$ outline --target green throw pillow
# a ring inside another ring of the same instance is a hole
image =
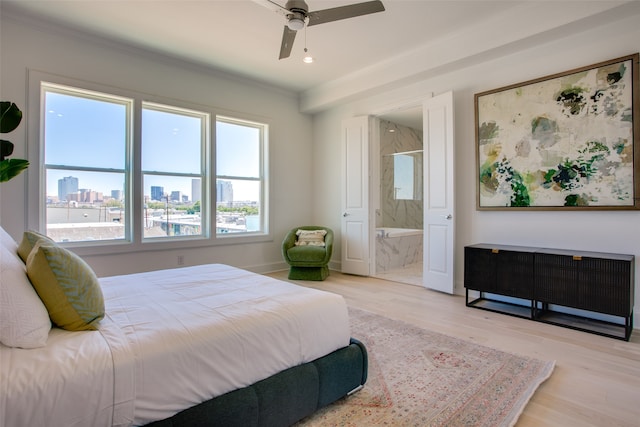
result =
[[[44,241],[38,241],[27,259],[27,274],[40,298],[43,302],[53,323],[60,328],[73,331],[88,330],[97,330],[96,324],[104,317],[104,299],[98,279],[92,269],[77,255],[57,245]]]
[[[18,247],[18,255],[25,264],[29,255],[34,247],[35,247],[36,243],[42,240],[52,243],[54,243],[53,240],[46,236],[35,231],[29,231],[23,232],[23,237]]]

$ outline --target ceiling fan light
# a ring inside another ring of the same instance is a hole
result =
[[[305,55],[303,58],[303,62],[309,64],[314,62],[314,59],[308,51],[306,47],[304,49]]]
[[[289,29],[293,31],[297,31],[303,29],[305,25],[305,20],[298,17],[293,17],[288,20],[287,27],[288,25]]]

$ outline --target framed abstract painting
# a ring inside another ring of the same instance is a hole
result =
[[[475,94],[476,156],[478,171],[477,210],[609,210],[640,209],[640,105],[638,69],[639,53],[493,90]]]

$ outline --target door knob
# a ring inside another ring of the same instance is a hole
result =
[[[343,212],[343,217],[345,217],[349,216],[349,213],[345,212],[344,214]]]

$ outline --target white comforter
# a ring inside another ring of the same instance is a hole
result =
[[[316,359],[348,344],[350,336],[346,304],[341,296],[298,286],[224,265],[216,264],[99,279],[103,288],[107,314],[98,332],[68,332],[53,327],[45,348],[26,350],[0,346],[0,423],[7,427],[32,425],[63,426],[83,426],[138,425],[165,418],[208,399],[251,384],[292,366]]]

